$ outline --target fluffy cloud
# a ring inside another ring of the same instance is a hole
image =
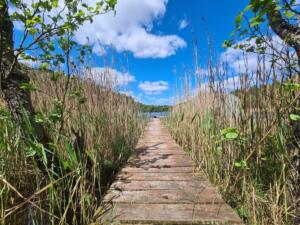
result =
[[[81,26],[75,35],[75,39],[81,44],[89,44],[93,45],[94,54],[103,55],[105,47],[112,47],[119,52],[128,51],[133,53],[136,58],[164,58],[175,54],[178,49],[186,47],[186,42],[181,38],[176,35],[159,35],[152,32],[153,23],[163,17],[166,11],[166,6],[169,0],[119,0],[116,6],[116,14],[112,12],[95,16],[92,23],[88,22]],[[62,17],[65,17],[66,11],[63,11],[64,4],[63,0],[59,0],[59,7],[46,13],[51,16],[58,13],[62,10]],[[16,21],[14,23],[16,29],[21,31],[25,28],[20,22]],[[85,0],[84,2],[91,6],[95,6],[96,0]],[[32,0],[25,0],[23,1],[31,6]],[[49,23],[50,21],[46,14],[45,23]],[[11,13],[17,10],[13,7],[9,9]]]
[[[130,90],[128,91],[120,91],[118,92],[127,96],[135,98],[135,97],[132,91]]]
[[[153,23],[163,17],[166,11],[166,6],[169,0],[119,0],[116,6],[116,14],[112,12],[95,16],[92,23],[88,22],[81,26],[75,35],[75,39],[81,44],[89,44],[93,45],[93,49],[95,54],[101,55],[106,51],[102,50],[106,47],[112,47],[119,52],[128,51],[133,53],[136,58],[164,58],[175,54],[178,49],[186,47],[186,42],[181,38],[176,35],[157,35],[152,32]],[[49,15],[54,15],[63,10],[64,4],[63,0],[59,0],[59,7],[47,13]],[[21,22],[15,21],[14,24],[16,29],[22,31],[24,27]],[[85,0],[84,2],[91,6],[95,6],[96,0]],[[24,0],[28,5],[32,5],[32,0]],[[10,14],[17,10],[14,7],[10,8]],[[49,23],[50,21],[46,15],[45,23]],[[65,17],[66,9],[62,14],[63,19]]]
[[[242,77],[238,76],[235,76],[224,79],[221,81],[215,81],[212,83],[207,82],[200,84],[192,94],[193,95],[197,94],[199,91],[202,92],[207,92],[211,89],[216,91],[217,90],[224,90],[228,92],[230,92],[240,88],[243,82],[242,81]],[[253,83],[251,78],[251,81],[249,82]]]
[[[179,24],[179,29],[181,30],[185,28],[189,25],[189,22],[186,20],[184,19],[180,21]]]
[[[272,66],[271,62],[273,51],[272,49],[276,49],[277,54],[286,50],[286,46],[281,39],[277,36],[273,36],[269,38],[265,37],[269,42],[267,46],[265,55],[260,55],[255,53],[249,52],[245,52],[239,49],[229,48],[224,51],[220,56],[220,65],[226,64],[229,68],[221,67],[223,66],[208,69],[202,68],[198,68],[195,73],[200,77],[205,80],[213,74],[216,79],[213,83],[204,82],[198,86],[194,92],[194,94],[199,91],[205,92],[211,89],[215,90],[220,89],[224,90],[228,92],[233,91],[242,87],[249,88],[250,86],[259,85],[265,81],[257,80],[257,72],[259,67],[263,68],[266,72],[270,70]],[[275,65],[275,69],[278,71],[278,75],[281,74],[280,67],[285,65],[282,59],[277,59],[277,65]],[[253,46],[255,45],[255,40],[250,40],[249,44]],[[247,43],[246,40],[242,40],[236,44],[243,44]],[[247,74],[247,76],[243,75]]]
[[[121,88],[127,86],[131,83],[135,81],[135,77],[132,75],[126,72],[121,72],[111,68],[98,67],[94,67],[85,71],[85,78],[90,79],[100,84],[107,85],[107,84],[111,84],[111,86]]]
[[[39,68],[41,66],[42,62],[38,60],[34,61],[29,59],[20,59],[18,60],[21,64],[22,63],[29,67],[34,68]]]
[[[169,90],[169,83],[165,81],[158,81],[154,82],[146,81],[144,82],[140,82],[138,86],[145,94],[153,95],[154,94],[160,94],[164,91]]]
[[[254,53],[244,53],[242,50],[230,48],[225,51],[225,52],[221,54],[221,62],[223,63],[227,63],[232,70],[236,73],[245,72],[247,67],[250,73],[251,72],[255,72],[257,70],[258,62],[258,55]],[[266,66],[270,67],[271,64],[268,61]]]
[[[266,70],[270,69],[272,64],[271,65],[271,60],[272,56],[268,56],[274,54],[272,49],[276,49],[278,53],[274,52],[277,54],[285,50],[286,46],[282,40],[276,35],[275,35],[271,37],[265,37],[268,41],[268,45],[266,45],[266,54],[264,56],[254,53],[249,52],[245,52],[239,49],[230,48],[226,49],[226,51],[221,54],[221,63],[226,63],[233,72],[238,73],[243,73],[247,71],[251,73],[255,73],[260,64],[264,61],[264,66]],[[249,42],[242,40],[236,44],[243,44],[247,43],[253,46],[255,45],[255,40],[253,39]],[[283,61],[278,59],[277,62],[277,66],[283,65],[284,63]]]
[[[85,23],[76,34],[76,38],[79,43],[84,44],[88,42],[94,45],[94,53],[101,54],[100,47],[113,46],[118,52],[128,51],[133,53],[135,57],[142,58],[163,58],[175,54],[177,50],[186,46],[186,42],[181,38],[175,35],[158,35],[151,33],[154,21],[164,16],[166,9],[167,0],[119,0],[116,9],[116,15],[112,12],[102,15],[95,16],[93,23]]]

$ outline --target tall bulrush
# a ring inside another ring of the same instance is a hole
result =
[[[300,118],[291,112],[296,99],[295,94],[300,90],[295,75],[291,76],[287,70],[290,66],[281,61],[279,66],[275,64],[273,56],[256,55],[255,68],[250,68],[247,55],[244,51],[244,60],[240,67],[240,74],[232,74],[226,61],[210,60],[206,70],[200,70],[195,74],[196,86],[192,94],[188,93],[182,95],[191,97],[185,99],[181,98],[175,106],[166,122],[173,136],[191,155],[210,180],[218,187],[224,198],[238,213],[247,224],[259,224],[263,225],[270,224],[278,225],[287,224],[297,224],[297,205],[300,200],[296,198],[294,194],[298,187],[295,181],[295,170],[292,166],[293,155],[291,143],[294,139],[290,122],[296,122]],[[191,86],[187,82],[184,86]]]
[[[141,116],[139,107],[132,98],[119,94],[116,90],[116,85],[109,69],[92,73],[90,69],[75,70],[69,78],[61,72],[44,71],[28,69],[32,83],[28,84],[23,88],[30,88],[32,101],[36,111],[36,121],[43,124],[53,141],[53,148],[63,170],[66,171],[64,176],[57,178],[54,171],[48,171],[48,176],[40,172],[38,164],[33,159],[35,155],[43,155],[46,150],[37,143],[31,145],[22,141],[19,128],[13,121],[9,112],[6,108],[5,104],[1,104],[0,121],[0,174],[1,178],[0,193],[0,224],[90,224],[93,220],[93,216],[105,191],[112,180],[114,175],[129,156],[142,131],[144,124]],[[47,163],[45,157],[43,163]]]

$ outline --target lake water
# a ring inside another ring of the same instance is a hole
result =
[[[144,115],[148,117],[152,118],[159,117],[157,118],[163,117],[167,117],[169,114],[169,112],[144,112]]]

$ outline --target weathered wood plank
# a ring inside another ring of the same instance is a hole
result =
[[[191,161],[175,160],[166,160],[155,159],[151,160],[139,160],[130,161],[128,164],[128,165],[133,167],[152,168],[169,168],[175,165],[173,164],[176,163],[177,163],[176,167],[191,167],[194,165]]]
[[[163,141],[153,142],[145,142],[143,141],[138,143],[137,147],[141,147],[146,145],[148,148],[163,149],[174,149],[174,148],[179,150],[180,149],[178,145],[175,143],[168,143]]]
[[[109,213],[105,217],[105,221],[118,221],[122,223],[137,223],[137,221],[141,223],[168,224],[226,224],[235,225],[242,224],[240,219],[228,205],[224,204],[155,204],[126,204],[120,203],[115,205]]]
[[[211,188],[210,189],[198,190],[192,193],[188,191],[176,190],[153,190],[131,191],[124,191],[112,190],[105,196],[104,202],[125,203],[130,203],[159,204],[215,204],[225,204],[224,200],[220,196],[215,189]]]
[[[193,165],[193,161],[187,155],[181,154],[173,154],[161,153],[157,152],[159,153],[145,154],[139,154],[129,160],[129,163],[132,159],[132,161],[139,160],[168,160],[187,161],[191,162]],[[174,152],[176,153],[180,153],[179,150],[178,152]]]
[[[127,165],[127,166],[122,169],[122,172],[142,173],[178,173],[178,172],[185,173],[191,173],[195,171],[195,168],[193,167],[177,167],[173,166],[169,167],[159,167],[161,168],[156,167],[150,168],[152,167],[132,167]]]
[[[139,157],[132,159],[129,160],[128,165],[135,167],[141,167],[145,166],[154,167],[160,166],[162,167],[171,166],[175,164],[177,165],[175,166],[182,167],[193,166],[194,164],[192,160],[188,159],[184,159],[179,157],[178,158],[172,157],[174,158],[166,158],[159,156],[155,156],[157,157]]]
[[[134,181],[132,180],[139,181],[193,181],[198,179],[199,180],[205,180],[205,179],[202,174],[202,176],[196,176],[191,173],[190,174],[184,173],[161,173],[163,174],[157,173],[136,173],[132,172],[134,173],[122,173],[117,176],[117,180],[123,180]]]
[[[117,181],[111,185],[112,190],[113,189],[124,190],[132,190],[130,191],[137,190],[135,191],[142,190],[176,190],[191,191],[195,192],[198,188],[200,190],[204,190],[210,188],[211,188],[210,183],[207,181],[198,181],[200,180],[192,181],[134,181],[127,180],[125,181]]]
[[[163,155],[164,157],[171,156],[178,156],[176,155],[184,156],[188,158],[189,158],[186,154],[185,152],[179,151],[172,151],[172,150],[158,151],[160,152],[156,151],[154,152],[150,150],[143,150],[142,152],[134,154],[133,157],[147,156],[148,157],[155,157]]]
[[[146,147],[141,147],[136,150],[136,153],[140,153],[143,152],[144,154],[149,153],[153,153],[153,154],[157,153],[158,154],[162,153],[166,153],[183,154],[187,154],[184,151],[180,150],[177,148],[172,148],[174,149],[168,148],[162,148],[152,147],[144,148]]]

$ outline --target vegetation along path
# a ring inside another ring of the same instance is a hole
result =
[[[159,119],[153,119],[148,125],[143,136],[138,143],[135,154],[117,176],[117,180],[112,184],[110,189],[104,199],[103,205],[98,211],[103,215],[99,217],[100,224],[114,224],[125,223],[136,224],[136,223],[145,224],[243,224],[241,220],[230,206],[225,203],[217,191],[201,173],[194,173],[193,168],[193,162],[185,152],[177,145]]]

